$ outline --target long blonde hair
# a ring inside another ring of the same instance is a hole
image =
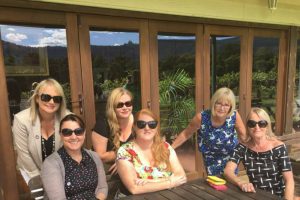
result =
[[[170,155],[170,152],[165,143],[160,135],[160,127],[159,123],[158,123],[156,136],[154,136],[153,143],[151,147],[152,154],[154,159],[154,166],[156,166],[156,167],[160,164],[166,164],[166,169],[169,171],[171,171],[171,167],[169,159]],[[135,114],[134,121],[134,125],[136,129],[136,123],[141,115],[146,115],[150,116],[154,120],[158,122],[158,118],[151,110],[147,109],[143,109],[141,110]]]
[[[111,134],[112,139],[113,137],[113,142],[115,150],[117,150],[120,146],[120,138],[121,132],[118,120],[116,114],[115,109],[121,97],[122,96],[126,94],[130,96],[132,102],[133,98],[132,93],[126,89],[122,87],[120,87],[113,90],[112,90],[107,100],[106,109],[106,114],[107,120],[110,128]]]
[[[39,113],[39,106],[37,102],[36,101],[37,98],[39,98],[39,93],[41,89],[47,86],[51,86],[55,88],[59,95],[62,96],[62,101],[60,104],[59,108],[56,113],[59,121],[65,116],[66,110],[66,101],[63,89],[61,85],[55,80],[51,78],[49,78],[42,81],[36,86],[32,95],[29,100],[30,104],[30,119],[33,125]]]

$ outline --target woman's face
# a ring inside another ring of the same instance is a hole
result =
[[[227,117],[228,114],[231,108],[231,106],[230,102],[229,102],[225,100],[217,100],[214,106],[215,114],[215,116],[218,117],[222,118]]]
[[[266,137],[267,131],[267,121],[261,118],[255,113],[252,112],[247,122],[247,126],[249,133],[250,137],[253,138],[259,139],[260,138]]]
[[[82,148],[85,138],[85,130],[81,128],[79,124],[75,121],[66,121],[62,124],[61,129],[61,139],[66,150],[69,151],[80,151],[81,147]]]
[[[133,109],[131,97],[127,94],[123,94],[118,101],[117,106],[115,108],[115,112],[118,119],[122,119],[129,118],[132,113],[132,109]]]
[[[36,96],[36,101],[39,106],[39,111],[42,112],[50,114],[55,114],[58,110],[60,106],[60,102],[62,101],[62,97],[61,96],[57,91],[55,87],[51,85],[50,85],[40,88],[40,90],[37,97]]]
[[[134,127],[135,128],[136,138],[141,140],[148,141],[153,141],[154,138],[157,133],[157,123],[153,118],[148,115],[144,114],[141,114],[137,120],[137,121]]]

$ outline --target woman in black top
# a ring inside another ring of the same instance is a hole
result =
[[[248,142],[238,144],[235,149],[225,168],[224,174],[227,179],[238,186],[243,192],[255,192],[255,188],[259,188],[270,192],[274,194],[289,200],[293,200],[294,190],[294,183],[292,169],[290,160],[288,156],[286,147],[284,143],[276,139],[272,131],[271,126],[270,117],[263,109],[257,108],[252,108],[247,118],[248,135],[249,139]],[[250,183],[248,183],[239,179],[234,172],[240,162],[242,162],[247,172]]]
[[[116,152],[121,145],[123,143],[127,142],[133,138],[132,133],[133,120],[132,109],[132,95],[129,91],[124,88],[120,87],[113,90],[110,94],[107,100],[106,111],[106,116],[104,117],[98,118],[95,126],[92,133],[92,141],[94,150],[96,151],[104,163],[111,164],[109,171],[112,175],[116,173],[116,166],[115,162],[116,156]]]

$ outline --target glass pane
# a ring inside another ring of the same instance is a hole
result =
[[[93,74],[95,97],[95,106],[97,115],[105,115],[105,110],[107,95],[113,89],[117,87],[125,87],[133,93],[134,99],[134,113],[141,108],[140,91],[140,85],[139,44],[139,32],[126,32],[102,30],[92,30],[90,33],[90,39],[92,58]]]
[[[26,26],[4,25],[0,25],[1,37],[4,54],[4,60],[6,71],[6,76],[8,89],[11,118],[12,120],[14,114],[28,107],[27,99],[31,96],[31,92],[38,82],[49,77],[53,78],[62,84],[65,94],[67,98],[68,108],[71,109],[70,100],[70,92],[69,77],[66,42],[66,30],[61,28],[50,28]]]
[[[159,71],[159,82],[160,104],[161,129],[162,133],[168,142],[171,143],[175,138],[188,124],[195,114],[195,101],[194,103],[195,96],[194,92],[195,88],[195,36],[188,36],[164,35],[162,34],[158,36]],[[179,158],[183,166],[186,171],[195,171],[195,138],[192,138],[180,147],[176,149]]]
[[[273,132],[275,127],[275,120],[276,98],[277,75],[277,71],[279,40],[278,38],[271,38],[255,37],[253,47],[253,61],[252,84],[252,107],[260,107],[264,109],[270,116],[272,124]]]
[[[228,87],[233,91],[236,96],[237,103],[236,104],[238,109],[239,90],[240,64],[240,37],[232,36],[210,36],[211,48],[211,89],[211,97],[216,90],[222,87]]]
[[[297,42],[297,50],[296,67],[295,84],[294,95],[294,99],[293,116],[293,127],[295,131],[300,131],[300,78],[300,57],[300,34],[299,34]]]

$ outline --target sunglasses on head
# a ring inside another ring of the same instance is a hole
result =
[[[48,94],[41,94],[40,97],[42,101],[47,102],[49,102],[52,98],[53,100],[53,102],[59,104],[62,102],[62,96],[52,96]]]
[[[155,129],[157,127],[158,123],[157,121],[151,121],[145,122],[147,121],[138,120],[136,123],[137,127],[140,129],[144,129],[146,126],[147,124],[150,129]]]
[[[116,106],[116,108],[123,108],[124,104],[126,107],[131,107],[132,105],[132,101],[128,101],[124,102],[119,102]]]
[[[268,123],[266,120],[261,120],[257,122],[253,120],[249,120],[247,121],[247,125],[249,128],[253,128],[257,126],[256,125],[257,123],[260,128],[264,128],[267,127]]]
[[[78,128],[73,130],[71,129],[65,128],[61,130],[61,134],[65,137],[68,137],[72,135],[73,133],[74,132],[76,136],[80,136],[83,135],[85,130],[82,128]]]

